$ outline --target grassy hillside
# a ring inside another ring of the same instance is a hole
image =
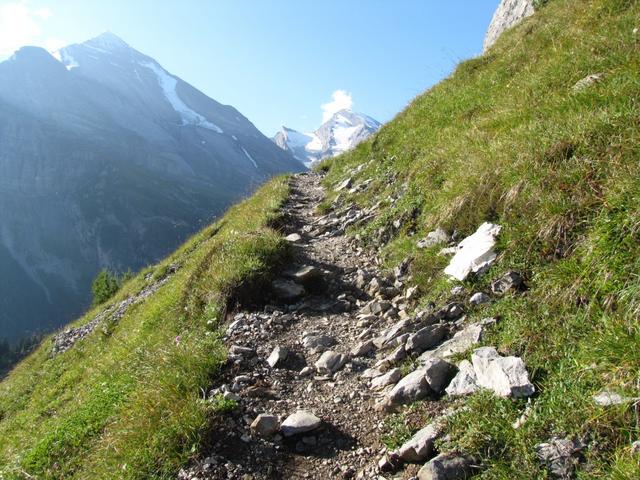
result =
[[[284,241],[271,227],[278,218],[280,206],[288,194],[287,180],[280,178],[269,183],[248,200],[231,209],[219,222],[203,230],[162,263],[142,272],[126,284],[110,303],[114,305],[167,276],[176,265],[178,269],[154,295],[131,307],[118,322],[105,322],[73,348],[56,356],[52,355],[52,338],[45,340],[40,348],[17,367],[0,385],[0,479],[22,478],[57,479],[172,478],[176,470],[197,448],[206,431],[209,417],[228,407],[224,402],[204,402],[203,395],[216,372],[225,361],[226,353],[217,330],[233,289],[244,282],[256,281],[267,274],[284,252]],[[109,305],[99,305],[72,326],[85,324]]]
[[[551,0],[518,27],[506,33],[487,54],[461,64],[450,77],[419,97],[373,138],[350,153],[324,163],[329,190],[351,176],[355,185],[373,178],[370,188],[345,197],[367,207],[381,201],[378,219],[353,233],[375,246],[383,233],[392,232],[382,251],[390,268],[406,257],[412,257],[412,273],[422,293],[424,303],[445,301],[453,284],[441,274],[449,259],[438,255],[441,246],[418,251],[415,241],[439,226],[465,237],[486,220],[502,224],[499,259],[487,275],[463,283],[468,292],[488,289],[489,281],[511,268],[522,272],[530,288],[526,294],[511,296],[470,312],[471,319],[496,316],[501,320],[484,343],[523,357],[539,392],[525,426],[515,430],[511,425],[524,412],[525,403],[478,394],[468,401],[470,408],[451,419],[453,445],[479,456],[486,467],[480,478],[544,478],[546,474],[535,457],[535,445],[555,435],[585,437],[589,440],[579,478],[640,478],[639,456],[631,453],[631,442],[639,439],[637,416],[629,406],[596,408],[590,396],[605,388],[630,396],[640,396],[640,153],[640,32],[640,3],[633,0]],[[578,91],[572,87],[589,74],[601,74],[601,80]],[[403,223],[398,230],[390,226],[398,218]]]

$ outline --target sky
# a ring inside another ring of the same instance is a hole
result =
[[[186,81],[221,103],[232,105],[247,117],[267,136],[271,136],[283,125],[302,131],[313,131],[336,110],[349,107],[383,122],[390,120],[416,96],[448,75],[459,61],[481,54],[484,34],[500,0],[147,0],[0,0],[0,60],[6,59],[22,45],[38,45],[52,51],[65,45],[81,42],[107,31],[113,32],[133,47],[157,60],[166,70]]]

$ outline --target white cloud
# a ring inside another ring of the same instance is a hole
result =
[[[43,23],[47,21],[52,15],[51,9],[40,7],[34,7],[26,0],[18,0],[0,3],[0,56],[7,56],[12,54],[21,47],[27,45],[36,45],[41,46],[50,50],[59,48],[65,44],[59,39],[44,35],[43,30]]]
[[[332,93],[332,100],[329,102],[321,105],[323,112],[323,123],[327,121],[337,112],[344,109],[349,109],[353,106],[353,102],[352,98],[351,93],[341,89],[338,89]]]

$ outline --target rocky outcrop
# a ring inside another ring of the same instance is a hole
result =
[[[534,11],[533,0],[502,0],[493,17],[484,41],[483,48],[485,52],[494,44],[502,33],[517,24],[525,18],[533,15]]]

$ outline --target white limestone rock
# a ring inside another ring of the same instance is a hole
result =
[[[518,398],[531,396],[535,392],[535,388],[529,380],[528,374],[523,361],[517,357],[501,357],[494,347],[483,347],[474,351],[472,355],[472,361],[477,380],[478,386],[492,390],[497,395],[504,397],[514,397]]]
[[[465,280],[469,274],[484,271],[495,261],[497,255],[494,250],[496,239],[501,229],[501,226],[486,222],[479,227],[474,234],[464,239],[456,248],[456,253],[444,271],[446,274],[455,279],[461,281]]]

